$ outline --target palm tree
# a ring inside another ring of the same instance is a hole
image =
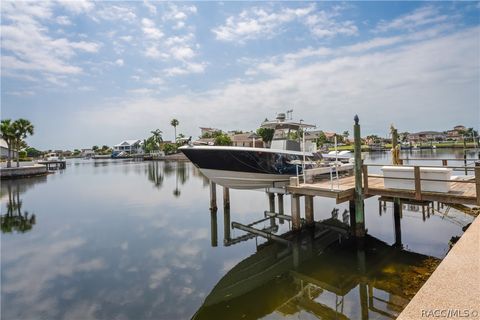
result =
[[[11,152],[15,138],[14,131],[13,122],[9,119],[4,119],[6,120],[1,120],[1,124],[0,129],[2,139],[6,142],[8,148],[7,163],[7,168],[11,167]]]
[[[151,131],[153,139],[153,141],[157,144],[158,148],[158,150],[160,149],[160,145],[162,141],[163,143],[162,132],[160,129],[155,129],[157,130]]]
[[[175,142],[176,142],[177,139],[176,134],[176,128],[179,124],[179,121],[176,119],[172,119],[170,124],[174,127],[175,137],[174,143]]]
[[[25,145],[24,139],[29,135],[33,135],[34,133],[34,127],[32,123],[28,120],[20,118],[13,122],[12,127],[13,127],[14,135],[14,145],[17,151],[16,162],[17,160],[17,167],[19,167],[19,152],[21,147]]]

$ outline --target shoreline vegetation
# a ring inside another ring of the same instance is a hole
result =
[[[417,145],[418,148],[430,148],[433,146],[437,148],[441,148],[470,149],[476,149],[475,143],[470,142],[465,144],[467,145],[465,147],[463,143],[455,142],[439,142],[441,143],[425,144]],[[362,151],[368,152],[383,151],[387,151],[392,148],[392,144],[385,144],[382,150],[374,150],[368,145],[362,145],[361,147]],[[337,147],[337,151],[354,151],[354,145],[342,145]],[[336,147],[332,146],[328,146],[328,151],[334,151]],[[418,149],[413,149],[416,150]]]

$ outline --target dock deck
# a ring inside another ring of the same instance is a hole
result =
[[[378,196],[383,196],[426,201],[437,201],[447,203],[465,204],[478,205],[477,193],[475,183],[468,183],[452,180],[450,186],[450,191],[445,193],[420,191],[419,195],[415,190],[393,189],[385,189],[383,176],[368,176],[368,180],[367,187],[363,182],[365,197]],[[303,183],[296,186],[291,185],[286,188],[292,194],[300,195],[319,196],[331,198],[335,198],[337,203],[354,200],[355,180],[355,176],[346,176],[333,181],[327,180],[318,181],[313,183]]]

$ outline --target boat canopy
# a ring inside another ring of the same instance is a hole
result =
[[[269,128],[277,130],[288,129],[298,130],[300,128],[314,128],[317,126],[299,122],[291,121],[272,120],[274,121],[266,121],[261,124],[261,128]]]

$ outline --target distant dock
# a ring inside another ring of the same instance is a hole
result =
[[[52,170],[65,169],[66,167],[66,160],[46,160],[44,161],[38,161],[38,164],[43,165],[47,166],[47,170]]]

